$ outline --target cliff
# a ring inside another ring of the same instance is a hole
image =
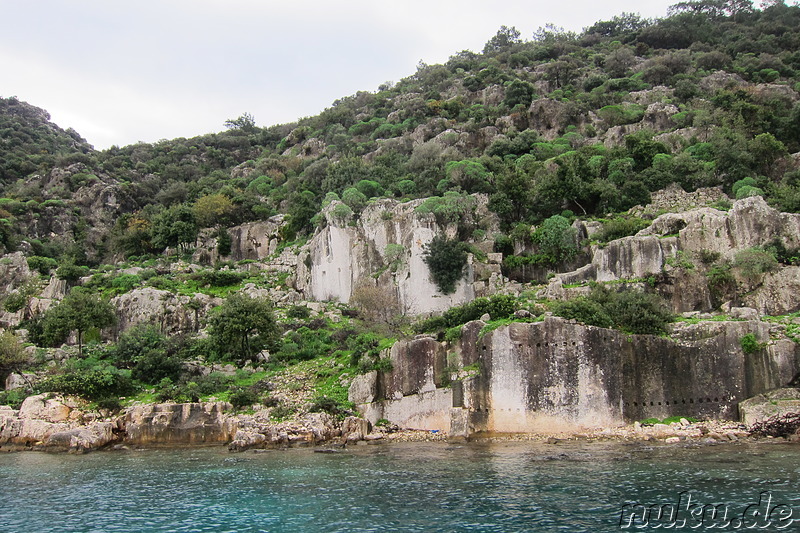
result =
[[[794,342],[785,339],[771,340],[771,324],[755,321],[734,321],[676,325],[670,338],[647,335],[628,335],[618,331],[582,325],[561,318],[548,317],[542,322],[510,324],[482,334],[485,322],[472,322],[463,327],[461,342],[454,346],[427,338],[398,342],[387,356],[394,366],[390,372],[365,374],[354,381],[349,395],[368,419],[386,418],[404,427],[435,429],[466,435],[482,432],[550,432],[610,426],[653,417],[687,416],[716,419],[738,418],[737,404],[750,397],[787,384],[799,369]],[[744,353],[740,338],[751,333],[766,345],[755,353]]]
[[[421,200],[401,202],[385,199],[368,204],[357,219],[336,217],[335,207],[340,203],[334,202],[324,210],[326,226],[315,233],[298,264],[297,288],[310,300],[324,301],[333,300],[348,303],[359,286],[379,287],[386,290],[392,303],[404,314],[417,315],[444,311],[453,306],[496,292],[504,283],[498,264],[481,263],[471,255],[464,276],[458,282],[453,294],[442,294],[432,280],[423,256],[426,246],[436,235],[445,234],[451,237],[457,232],[456,224],[440,225],[433,214],[420,212]],[[476,194],[476,206],[470,216],[481,223],[486,234],[491,235],[498,225],[486,208],[486,198]],[[491,241],[477,244],[490,251]]]

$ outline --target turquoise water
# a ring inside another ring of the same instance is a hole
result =
[[[695,502],[728,504],[732,509],[743,509],[765,491],[800,517],[800,446],[780,444],[731,445],[691,448],[605,443],[514,443],[451,445],[418,443],[355,447],[334,455],[301,450],[232,454],[221,448],[100,452],[84,455],[55,455],[31,452],[0,454],[0,532],[249,532],[484,531],[488,532],[543,531],[618,531],[622,505],[636,501],[647,504],[676,502],[681,491],[688,491]],[[784,530],[798,530],[800,520]],[[762,530],[778,530],[779,523]]]

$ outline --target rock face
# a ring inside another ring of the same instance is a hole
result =
[[[231,405],[224,402],[173,404],[153,404],[129,407],[123,416],[113,419],[100,420],[96,414],[85,412],[83,402],[46,394],[28,397],[18,411],[6,406],[0,406],[0,450],[31,449],[54,451],[86,451],[99,449],[116,443],[135,446],[169,446],[219,444],[228,444],[231,451],[240,451],[252,448],[271,448],[312,445],[329,441],[343,434],[333,417],[326,413],[308,413],[298,420],[277,423],[270,420],[268,414],[242,415],[230,414]],[[355,418],[346,425],[347,432],[345,438],[350,442],[365,439],[370,427],[367,421]]]
[[[125,415],[126,444],[143,445],[206,444],[231,442],[236,431],[236,421],[224,413],[231,409],[231,405],[224,402],[209,402],[204,403],[170,404],[152,404],[129,408]]]
[[[241,415],[237,417],[237,428],[235,437],[228,447],[232,451],[243,451],[249,449],[282,448],[290,446],[307,446],[324,442],[331,440],[339,434],[333,417],[326,413],[308,413],[297,422],[271,422],[268,416],[256,415]]]
[[[459,352],[460,366],[471,371],[462,371],[448,389],[432,379],[442,367],[446,347],[429,338],[426,342],[397,343],[393,351],[404,361],[383,377],[384,400],[358,406],[371,422],[383,417],[402,426],[449,431],[451,427],[459,433],[539,431],[547,432],[614,425],[652,417],[687,416],[730,419],[737,416],[737,404],[744,399],[790,382],[798,367],[792,341],[775,343],[754,354],[744,354],[739,343],[742,336],[751,332],[760,340],[769,340],[770,324],[752,321],[703,323],[679,328],[671,339],[647,335],[627,335],[619,331],[581,325],[554,316],[537,323],[515,323],[478,336],[484,322],[476,321],[464,327]]]
[[[111,303],[116,309],[117,321],[114,331],[115,336],[128,329],[139,324],[154,324],[163,332],[168,335],[196,332],[200,327],[200,320],[207,312],[212,307],[218,303],[213,297],[197,293],[193,298],[174,294],[170,292],[149,287],[144,287],[121,295],[112,299]],[[199,304],[196,308],[191,308],[189,303],[192,299]]]
[[[277,215],[265,221],[254,222],[232,227],[227,230],[231,240],[231,253],[224,258],[237,261],[244,260],[264,260],[275,253],[281,240],[279,232],[284,223],[284,215]],[[200,236],[196,250],[193,256],[193,261],[205,264],[213,264],[221,259],[217,249],[217,239],[213,231],[208,231]]]
[[[425,247],[436,235],[447,232],[436,223],[433,215],[416,213],[421,200],[403,203],[391,200],[379,200],[365,208],[355,225],[351,225],[348,217],[336,217],[336,207],[342,205],[334,202],[324,210],[328,225],[311,239],[308,256],[298,263],[298,290],[304,291],[307,299],[322,301],[335,300],[347,303],[360,283],[387,288],[393,296],[401,312],[408,314],[420,314],[442,311],[470,300],[502,282],[498,264],[495,273],[486,273],[481,280],[476,278],[474,261],[468,265],[464,277],[459,281],[453,294],[443,295],[430,278],[429,270],[423,259]]]
[[[17,412],[5,406],[0,406],[0,447],[24,448],[31,447],[54,450],[84,451],[101,448],[120,440],[119,425],[113,421],[88,420],[84,418],[84,413],[76,402],[48,394],[43,394],[28,397]]]
[[[739,406],[740,416],[743,423],[750,425],[763,421],[774,416],[781,416],[792,413],[800,413],[800,389],[796,388],[778,388],[750,398],[742,402]]]
[[[672,302],[674,311],[711,310],[713,306],[702,258],[717,255],[716,263],[732,262],[740,251],[778,241],[790,250],[800,248],[800,215],[779,212],[767,205],[763,198],[756,196],[736,201],[729,212],[706,207],[661,215],[636,235],[615,240],[602,247],[592,246],[592,262],[574,271],[555,275],[541,295],[552,298],[565,298],[573,295],[564,289],[564,285],[593,281],[635,281],[667,273],[669,280],[662,289]],[[762,315],[781,315],[800,310],[800,300],[796,296],[800,283],[800,268],[793,266],[783,266],[742,290],[738,305],[755,308]]]

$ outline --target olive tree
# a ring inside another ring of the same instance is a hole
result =
[[[274,315],[272,303],[264,298],[254,298],[241,293],[235,293],[228,297],[223,304],[211,311],[209,335],[219,355],[224,358],[229,358],[243,362],[255,359],[256,354],[265,349],[273,351],[277,348],[280,337],[280,331]]]
[[[51,339],[64,338],[64,333],[75,331],[77,336],[79,355],[82,356],[83,337],[85,332],[93,328],[104,328],[112,325],[117,321],[112,305],[98,296],[81,287],[74,287],[60,303],[46,312],[43,318],[42,328],[45,337]]]

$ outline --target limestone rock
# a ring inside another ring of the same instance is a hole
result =
[[[742,401],[739,405],[739,410],[741,421],[749,426],[775,416],[780,416],[791,413],[800,413],[800,389],[796,388],[778,388]]]
[[[342,423],[342,437],[345,441],[350,442],[363,440],[365,436],[369,434],[371,425],[368,420],[356,417],[346,417]]]
[[[377,399],[378,371],[372,371],[355,377],[352,381],[348,390],[348,400],[357,405],[360,404],[371,403]]]
[[[284,215],[277,215],[265,221],[253,222],[231,227],[227,231],[231,239],[231,253],[225,257],[235,261],[248,260],[262,261],[275,254],[281,239],[280,230],[284,224]],[[214,230],[206,230],[199,236],[197,248],[193,255],[193,261],[208,264],[213,264],[221,259],[217,250],[217,239]]]
[[[166,334],[171,335],[196,331],[200,326],[200,321],[206,314],[210,308],[217,304],[218,300],[206,295],[198,293],[192,297],[177,295],[170,292],[149,287],[144,287],[129,292],[112,299],[111,304],[116,308],[117,322],[114,331],[116,335],[130,328],[140,324],[155,324]],[[191,300],[199,302],[199,309],[194,309],[188,305]]]
[[[447,295],[441,293],[431,279],[424,257],[425,248],[435,235],[445,233],[456,228],[441,228],[433,215],[416,212],[423,200],[400,203],[390,199],[382,199],[370,204],[365,208],[354,226],[336,216],[335,209],[338,204],[334,201],[322,211],[328,223],[326,227],[318,231],[310,241],[308,255],[297,262],[297,289],[305,294],[306,298],[319,301],[336,300],[348,303],[359,284],[368,283],[384,290],[386,302],[385,307],[395,307],[397,313],[418,314],[442,311],[475,298],[474,281],[486,285],[497,269],[484,268],[484,280],[477,274],[473,257],[464,276],[457,284],[455,292]],[[475,194],[475,217],[495,228],[497,221],[486,208],[487,197]]]
[[[36,395],[30,396],[24,400],[20,408],[18,417],[21,419],[34,419],[52,423],[65,422],[69,420],[74,405],[67,405],[65,401],[61,398],[54,397],[49,393]]]
[[[119,439],[115,433],[117,426],[112,422],[95,422],[86,426],[64,431],[54,432],[43,441],[46,447],[85,451],[99,449]]]
[[[167,404],[152,404],[128,408],[125,413],[126,443],[143,445],[170,444],[226,443],[231,441],[235,433],[236,421],[225,414],[232,406],[225,402],[208,402],[201,403]]]

